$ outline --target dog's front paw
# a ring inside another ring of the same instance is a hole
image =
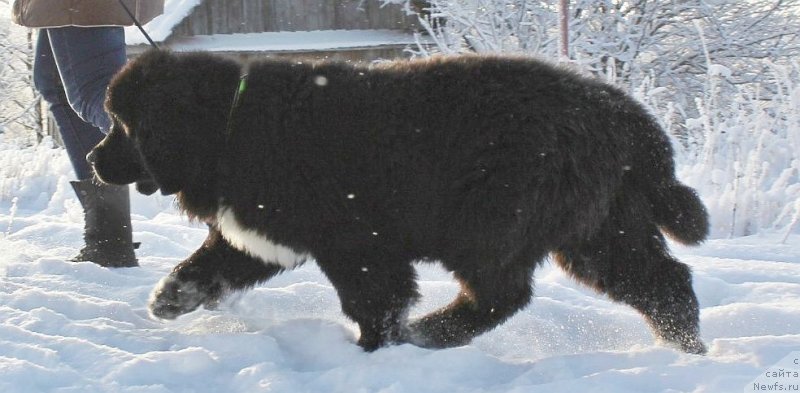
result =
[[[188,280],[182,280],[174,274],[170,274],[162,279],[151,294],[149,304],[149,309],[152,316],[162,319],[174,319],[181,315],[188,313],[197,309],[200,305],[212,306],[216,305],[222,293],[221,285],[217,284],[204,284]]]

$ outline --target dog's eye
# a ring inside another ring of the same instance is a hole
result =
[[[128,127],[126,123],[117,116],[113,114],[112,131],[124,133],[127,137],[131,137],[131,131],[130,127]]]

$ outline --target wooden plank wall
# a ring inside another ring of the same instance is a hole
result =
[[[173,36],[183,36],[280,31],[302,31],[348,29],[390,29],[411,30],[415,28],[416,17],[407,15],[400,5],[381,6],[380,0],[205,0],[173,30]]]

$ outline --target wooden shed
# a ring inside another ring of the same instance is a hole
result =
[[[353,60],[366,60],[403,56],[405,48],[417,41],[417,16],[398,4],[386,4],[380,0],[195,0],[191,10],[181,10],[186,16],[180,19],[170,18],[167,26],[159,26],[158,18],[148,25],[169,33],[158,34],[157,41],[174,50],[207,50],[239,55],[244,57],[269,55],[339,58]],[[138,44],[129,48],[132,55],[144,49],[144,45]],[[165,16],[171,11],[168,0]]]

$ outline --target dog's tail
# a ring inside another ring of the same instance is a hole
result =
[[[696,245],[705,240],[708,235],[709,224],[707,211],[696,192],[691,188],[680,183],[673,178],[672,181],[657,187],[649,192],[648,198],[653,208],[652,212],[656,223],[664,233],[674,240],[686,245]]]
[[[677,242],[687,245],[697,245],[708,237],[709,221],[707,211],[695,190],[681,183],[675,176],[674,150],[668,137],[657,121],[649,116],[631,123],[638,125],[638,130],[632,133],[635,146],[632,158],[637,165],[632,165],[628,173],[633,181],[640,186],[650,204],[654,221],[661,231]]]

